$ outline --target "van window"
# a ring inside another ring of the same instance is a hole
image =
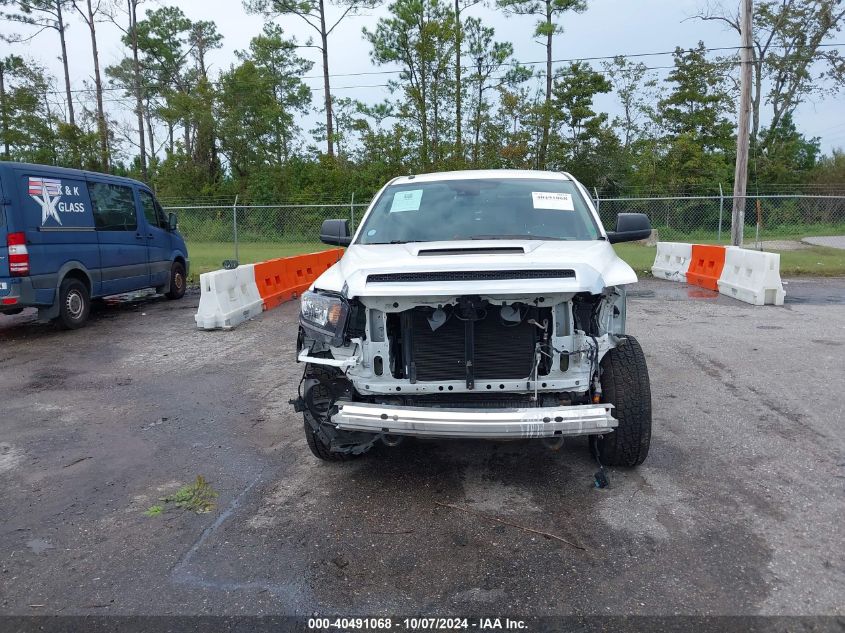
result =
[[[168,215],[164,210],[158,201],[159,200],[155,200],[155,204],[160,220],[162,228],[169,229],[169,219]]]
[[[137,229],[137,219],[133,193],[131,188],[112,184],[89,182],[88,186],[90,198],[92,203],[96,230],[102,230],[133,231]]]
[[[148,192],[143,190],[139,190],[141,203],[147,222],[152,226],[157,226],[163,229],[167,229],[168,225],[162,211],[152,195]]]

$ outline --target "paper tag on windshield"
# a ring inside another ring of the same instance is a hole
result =
[[[564,193],[544,192],[532,192],[533,206],[536,209],[542,209],[568,211],[575,211],[574,204],[571,194]]]
[[[420,207],[423,191],[422,189],[403,191],[395,193],[392,204],[389,210],[389,213],[409,211],[418,211]]]

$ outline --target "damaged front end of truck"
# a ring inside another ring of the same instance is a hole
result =
[[[328,271],[302,297],[296,360],[306,365],[295,406],[304,416],[306,437],[314,455],[337,462],[364,453],[378,441],[392,446],[407,438],[471,438],[493,440],[539,439],[556,448],[569,436],[591,436],[590,448],[607,463],[634,466],[646,457],[650,432],[650,395],[642,350],[636,340],[625,334],[627,285],[637,280],[630,268],[615,256],[608,240],[569,243],[508,237],[504,238],[352,245],[338,264]],[[620,423],[635,418],[636,433],[619,433]]]

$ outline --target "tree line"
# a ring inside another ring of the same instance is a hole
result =
[[[534,18],[532,35],[545,50],[544,64],[520,64],[511,45],[471,11],[481,0],[393,0],[382,18],[362,29],[373,65],[399,69],[386,84],[390,96],[380,103],[365,103],[333,94],[330,68],[332,36],[340,22],[375,6],[380,0],[339,0],[330,8],[324,0],[243,0],[245,11],[266,17],[265,26],[222,72],[211,74],[208,57],[224,41],[214,22],[189,19],[177,6],[143,6],[143,0],[0,0],[4,37],[14,50],[0,60],[0,148],[4,159],[63,165],[130,175],[150,182],[163,198],[197,199],[237,195],[256,203],[294,199],[347,199],[353,192],[366,197],[393,175],[463,168],[531,168],[570,171],[581,180],[610,194],[634,190],[704,191],[733,180],[738,62],[737,49],[676,48],[665,77],[644,58],[620,56],[595,62],[556,60],[555,45],[571,14],[589,10],[587,0],[498,0],[486,9]],[[845,8],[840,0],[762,0],[754,5],[751,182],[758,186],[845,182],[845,157],[840,150],[822,156],[819,138],[809,138],[796,126],[794,111],[810,98],[835,98],[845,82],[845,62],[833,42],[845,19]],[[65,76],[56,78],[24,53],[35,39],[57,46]],[[69,19],[84,25],[91,42],[91,61],[68,59],[65,37]],[[103,28],[118,29],[125,55],[118,63],[101,67],[98,37]],[[738,31],[735,7],[708,3],[694,19],[715,22]],[[306,46],[318,50],[323,86],[319,95],[302,80],[316,65],[303,55]],[[301,20],[314,36],[303,42],[287,35],[279,22]],[[70,68],[80,63],[93,70],[93,84],[72,88]],[[614,117],[596,107],[597,97],[607,94],[617,100]],[[320,123],[308,131],[300,128],[306,114],[320,111]]]

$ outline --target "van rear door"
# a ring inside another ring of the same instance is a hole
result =
[[[30,262],[30,277],[38,299],[47,304],[54,302],[55,291],[60,281],[58,275],[64,266],[69,263],[79,264],[92,274],[92,296],[98,293],[96,272],[100,264],[98,248],[90,202],[88,198],[84,176],[79,172],[71,172],[42,165],[22,165],[13,167],[15,196],[13,200],[15,219],[13,226],[15,231],[25,232]]]
[[[0,278],[4,278],[9,277],[9,264],[7,242],[7,234],[9,230],[9,220],[7,216],[11,211],[11,201],[7,196],[4,189],[4,179],[8,171],[4,165],[0,165]],[[0,294],[3,294],[5,289],[0,286]]]
[[[142,289],[150,286],[150,279],[146,235],[142,233],[143,221],[139,221],[134,192],[131,186],[116,183],[107,178],[90,175],[88,179],[88,188],[93,210],[100,251],[102,290],[102,295],[110,295]]]

